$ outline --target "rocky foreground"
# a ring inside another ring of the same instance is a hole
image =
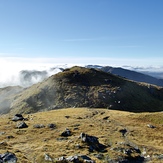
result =
[[[70,108],[67,109],[63,109],[31,114],[2,115],[0,119],[0,162],[21,163],[37,163],[56,162],[60,163],[71,162],[82,162],[99,163],[103,162],[110,163],[108,162],[114,163],[121,162],[132,163],[136,162],[140,163],[147,162],[163,162],[163,112],[155,113],[135,113],[119,111],[115,111],[106,109]]]

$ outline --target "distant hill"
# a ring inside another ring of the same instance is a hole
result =
[[[9,112],[10,110],[11,103],[13,102],[16,95],[24,90],[22,87],[18,86],[8,86],[10,87],[0,88],[0,113],[3,113],[4,114]]]
[[[148,73],[146,72],[142,73],[126,69],[119,67],[118,68],[114,67],[106,66],[102,67],[104,66],[93,65],[89,65],[85,67],[90,68],[95,68],[100,69],[105,72],[108,72],[113,74],[118,75],[125,78],[135,81],[139,82],[143,82],[156,85],[158,86],[162,86],[163,88],[163,79],[159,79],[155,77],[150,76],[151,73],[146,74]],[[161,76],[161,73],[160,74]]]
[[[30,87],[15,95],[10,102],[10,106],[8,103],[8,111],[10,110],[14,113],[31,113],[41,111],[51,110],[55,109],[73,107],[80,107],[101,108],[105,108],[117,110],[122,110],[134,112],[153,111],[163,111],[163,88],[147,84],[137,83],[115,75],[100,70],[92,69],[81,67],[76,67],[71,68],[52,76],[41,82]],[[0,106],[0,111],[2,110],[2,106]]]

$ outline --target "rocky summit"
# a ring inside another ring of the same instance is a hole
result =
[[[140,83],[136,82],[108,73],[98,70],[90,68],[78,67],[77,66],[69,69],[65,69],[64,71],[52,76],[41,82],[30,87],[25,89],[19,93],[15,95],[7,106],[8,106],[7,110],[13,113],[35,113],[33,112],[52,110],[61,108],[78,107],[101,108],[106,108],[115,110],[119,110],[135,112],[139,112],[150,111],[150,112],[161,111],[163,110],[163,88],[157,86],[144,83]]]

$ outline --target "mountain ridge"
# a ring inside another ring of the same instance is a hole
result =
[[[163,87],[163,79],[159,79],[155,77],[151,76],[151,73],[145,73],[131,70],[122,68],[120,67],[103,66],[93,65],[89,65],[85,67],[90,68],[96,68],[102,70],[102,71],[112,73],[112,74],[120,76],[128,79],[131,80],[139,82],[143,82],[147,83],[152,84]],[[161,76],[161,73],[160,74]]]
[[[103,108],[108,108],[108,109],[128,111],[135,112],[148,112],[163,111],[163,88],[148,84],[143,83],[139,83],[108,73],[96,69],[74,66],[76,67],[69,68],[46,79],[42,82],[35,84],[31,87],[27,88],[20,93],[15,95],[14,99],[10,105],[10,109],[12,113],[32,113],[40,111],[44,111],[62,108],[77,107]]]

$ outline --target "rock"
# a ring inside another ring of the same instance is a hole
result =
[[[73,162],[78,163],[80,161],[78,156],[69,156],[69,157],[65,159],[69,162]]]
[[[55,129],[56,127],[56,125],[52,123],[50,124],[48,124],[47,127],[51,129]]]
[[[71,136],[71,131],[70,130],[66,128],[65,131],[62,132],[61,136],[68,137],[66,136]]]
[[[4,135],[6,133],[4,132],[0,132],[0,135]]]
[[[163,154],[154,154],[153,157],[154,158],[161,160],[163,160]]]
[[[108,120],[110,116],[107,116],[102,119],[104,120]]]
[[[102,154],[98,154],[94,155],[96,158],[100,159],[100,160],[104,158],[104,155]]]
[[[55,162],[60,163],[66,163],[70,162],[79,163],[95,163],[95,161],[91,160],[92,159],[85,155],[81,155],[77,156],[79,155],[73,155],[75,156],[70,156],[66,158],[63,156],[55,160],[58,160]]]
[[[13,118],[12,117],[12,121],[19,121],[24,120],[24,117],[20,114],[15,114]]]
[[[13,153],[7,152],[3,154],[0,154],[0,163],[16,163],[18,159],[17,158],[15,154]]]
[[[54,162],[53,161],[53,159],[47,154],[43,155],[45,156],[45,160],[48,161]]]
[[[77,127],[73,128],[73,130],[80,130],[78,129],[80,128]]]
[[[103,150],[107,147],[104,145],[100,144],[97,137],[88,135],[84,133],[82,133],[81,132],[80,137],[82,141],[83,142],[87,143],[89,146],[89,151],[92,152],[94,151],[92,150],[101,151]]]
[[[80,158],[84,161],[82,162],[91,163],[95,163],[95,161],[94,161],[89,157],[86,155],[81,155]]]
[[[156,128],[156,127],[150,124],[147,124],[147,127],[152,128]]]
[[[28,126],[24,121],[22,122],[17,123],[16,128],[22,129],[23,128],[27,128]]]
[[[66,119],[67,117],[67,119],[71,117],[69,116],[65,116]]]
[[[55,140],[60,141],[65,141],[69,139],[66,137],[60,137]]]
[[[14,138],[14,136],[10,135],[9,135],[5,138],[10,139]]]
[[[133,160],[133,162],[139,160],[141,161],[144,157],[141,157],[141,152],[139,148],[136,148],[126,143],[127,144],[121,144],[121,145],[114,148],[109,149],[112,150],[113,150],[117,152],[122,153],[126,155],[125,158],[130,161],[132,162]]]
[[[124,137],[127,132],[127,129],[123,128],[125,129],[121,129],[118,131],[122,133],[122,137],[123,135]]]
[[[66,158],[62,156],[63,157],[61,157],[57,159],[59,161],[56,161],[60,163],[64,162],[62,163],[66,162]]]
[[[41,124],[36,124],[32,126],[35,128],[45,128],[45,125]]]

